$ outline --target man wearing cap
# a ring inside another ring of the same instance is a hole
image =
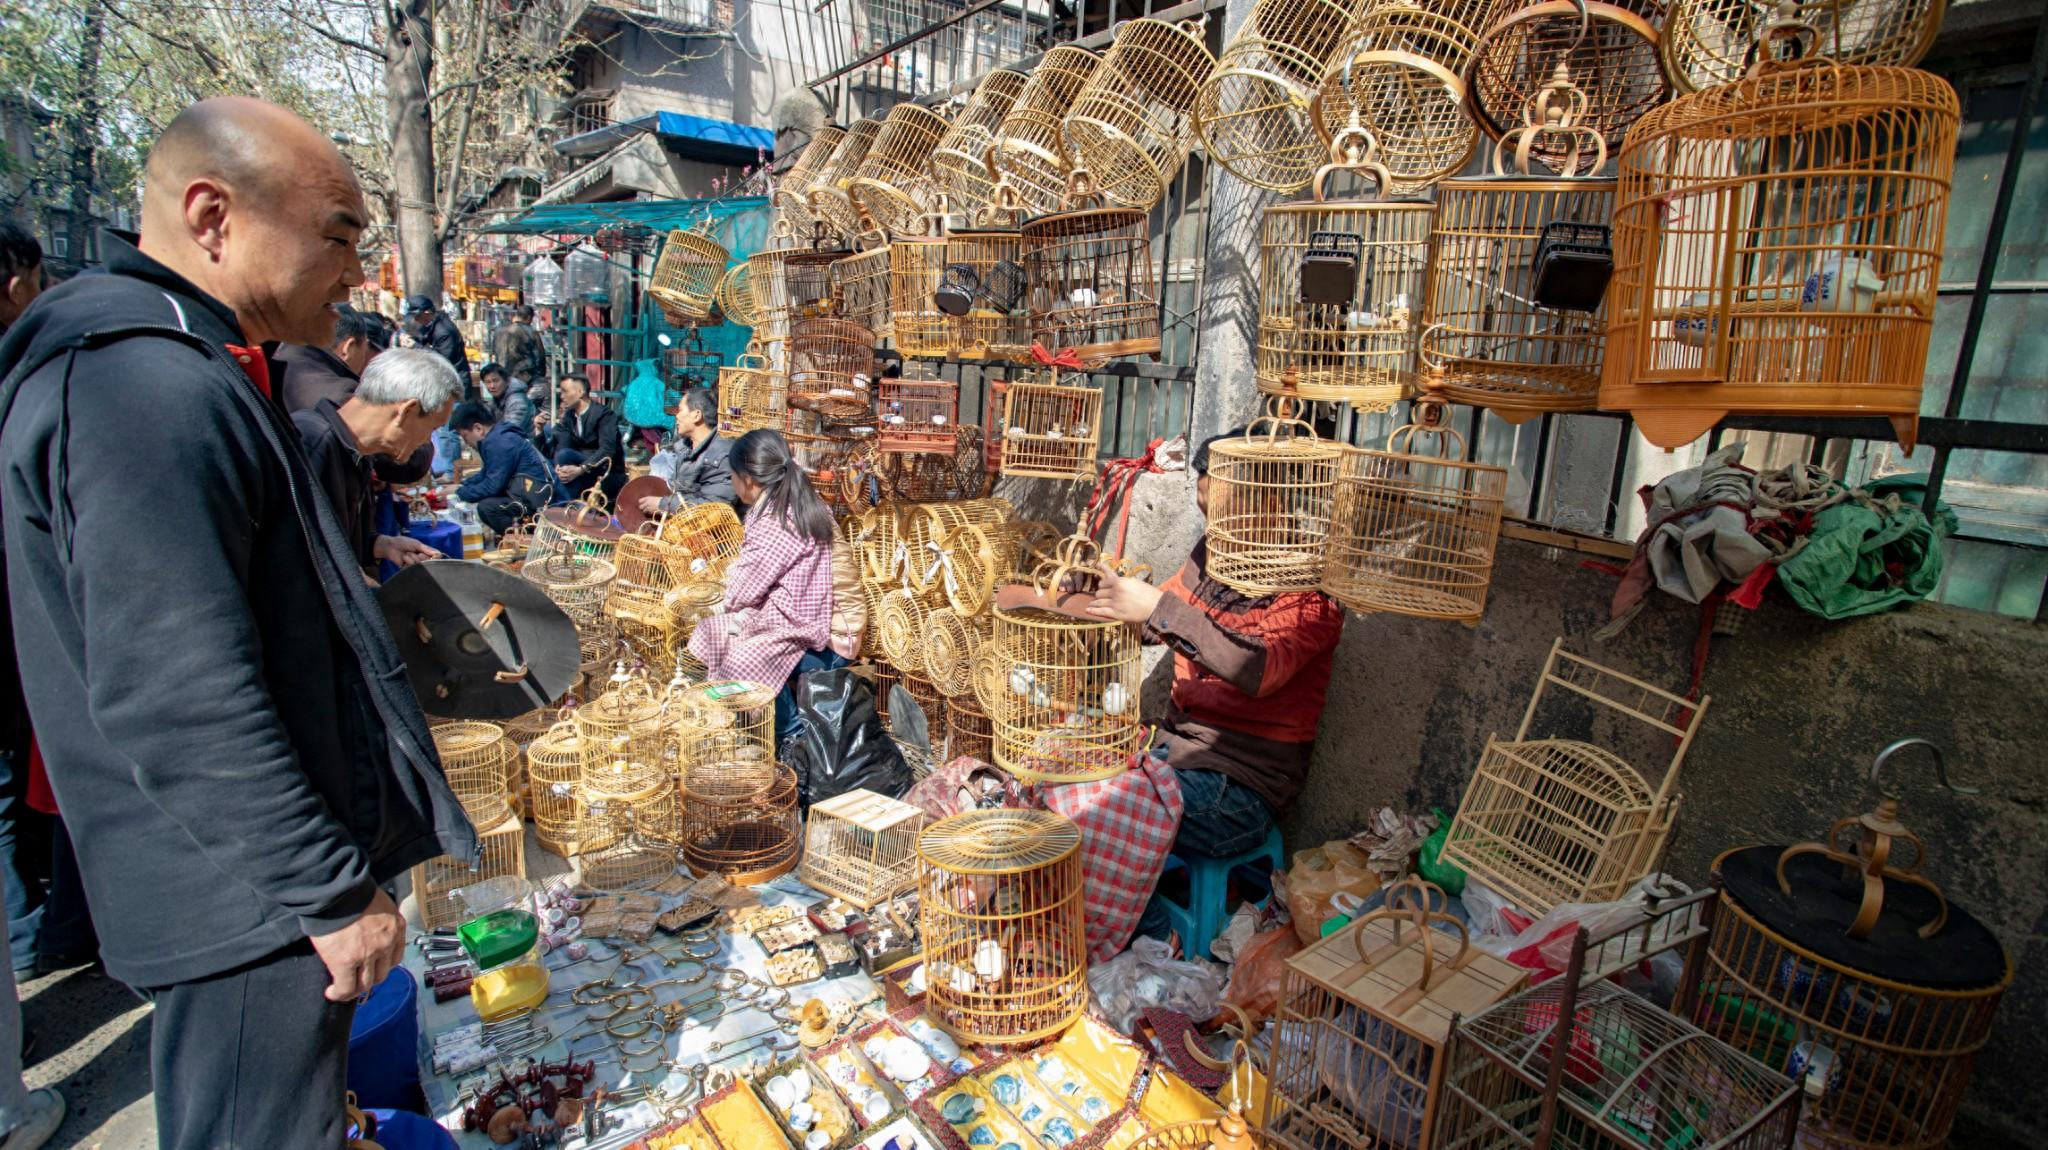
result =
[[[430,348],[454,366],[463,384],[465,398],[475,398],[471,369],[468,361],[466,346],[459,330],[451,319],[441,313],[431,298],[421,293],[406,298],[405,309],[410,334],[417,346]]]

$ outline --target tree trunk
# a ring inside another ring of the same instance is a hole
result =
[[[390,0],[386,7],[387,22],[385,79],[388,117],[392,130],[391,163],[396,225],[400,248],[401,281],[405,295],[425,294],[439,303],[442,291],[442,248],[435,218],[436,172],[428,85],[433,65],[433,0]]]
[[[100,0],[87,0],[84,9],[76,81],[76,99],[68,130],[70,211],[67,236],[67,260],[79,268],[86,266],[93,226],[92,207],[96,168],[96,143],[100,109],[98,90],[104,18]]]

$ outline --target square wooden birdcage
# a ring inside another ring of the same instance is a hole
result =
[[[695,874],[716,873],[739,885],[755,885],[785,874],[796,866],[803,848],[796,776],[791,768],[770,761],[700,765],[693,768],[683,785],[683,855],[686,863]]]
[[[511,815],[512,780],[520,751],[497,724],[478,721],[453,721],[436,725],[431,733],[449,786],[463,806],[473,824],[491,827]]]
[[[920,930],[927,980],[926,1013],[954,1037],[972,1043],[1021,1044],[1034,1042],[1062,1031],[1084,1012],[1088,998],[1081,835],[1073,822],[1055,813],[1030,810],[977,810],[943,819],[926,826],[917,841]]]
[[[1270,190],[1286,192],[1303,187],[1326,158],[1311,106],[1326,69],[1344,42],[1363,0],[1259,0],[1225,47],[1198,97],[1195,116],[1208,157],[1245,181]]]
[[[945,118],[929,108],[907,101],[893,105],[847,189],[859,208],[875,226],[892,235],[919,233],[927,213],[937,208],[939,191],[930,171],[930,159],[949,127]]]
[[[815,222],[818,218],[808,194],[815,182],[828,170],[836,150],[847,134],[846,129],[833,125],[827,125],[815,131],[795,160],[775,184],[773,203],[778,211],[796,227]]]
[[[971,219],[991,202],[995,186],[986,161],[999,127],[1030,78],[1024,73],[1008,69],[996,69],[984,76],[961,112],[953,118],[946,134],[931,154],[930,169],[941,190],[947,195],[949,209]]]
[[[1370,132],[1376,142],[1375,158],[1389,170],[1391,194],[1409,195],[1460,169],[1474,152],[1480,133],[1465,109],[1464,72],[1481,34],[1491,25],[1505,0],[1445,0],[1425,6],[1399,0],[1366,0],[1322,79],[1315,105],[1319,129],[1327,141],[1353,125]]]
[[[510,816],[477,832],[479,851],[475,864],[443,854],[411,868],[410,883],[421,924],[428,931],[452,929],[472,916],[454,892],[495,877],[525,877],[525,826],[517,817]]]
[[[835,297],[834,316],[870,328],[877,338],[888,338],[891,330],[891,255],[888,242],[877,242],[871,247],[840,259],[831,265]]]
[[[945,358],[953,355],[958,334],[953,317],[938,307],[937,294],[943,282],[949,254],[942,220],[933,220],[930,234],[898,238],[890,243],[891,263],[890,289],[893,339],[898,351],[906,357]]]
[[[1742,80],[1756,60],[1758,35],[1774,17],[1777,5],[1759,0],[1673,0],[1660,31],[1659,47],[1666,74],[1679,94],[1690,93]],[[1796,19],[1812,29],[1815,53],[1841,64],[1910,67],[1918,63],[1932,46],[1948,5],[1942,0],[1907,0],[1881,6],[1847,0],[1805,0],[1797,5]]]
[[[922,809],[868,790],[853,790],[812,805],[809,813],[800,876],[807,885],[867,910],[916,888],[916,841],[927,820]]]
[[[1518,730],[1510,741],[1491,736],[1447,835],[1441,857],[1475,875],[1527,913],[1539,915],[1560,904],[1614,901],[1656,868],[1678,809],[1678,773],[1709,699],[1694,702],[1563,650],[1561,639],[1553,644]],[[1615,750],[1592,742],[1532,734],[1540,704],[1553,684],[1633,728],[1639,725],[1674,740],[1670,759],[1654,783]]]
[[[1443,422],[1442,407],[1424,404],[1423,423],[1396,428],[1385,449],[1347,449],[1342,459],[1331,516],[1323,591],[1351,610],[1450,620],[1475,626],[1484,613],[1508,483],[1506,468],[1464,461],[1464,439]],[[1420,450],[1417,437],[1434,437],[1435,452]]]
[[[774,763],[774,715],[776,691],[762,684],[729,680],[694,685],[680,692],[671,708],[676,712],[675,727],[683,778],[696,768],[733,764],[765,766]]]
[[[1071,161],[1063,135],[1063,122],[1083,88],[1096,69],[1100,59],[1093,51],[1064,43],[1048,51],[1030,72],[1028,80],[998,127],[988,154],[988,165],[1013,188],[1026,211],[1038,214],[1058,212],[1065,202]]]
[[[1437,1108],[1446,1065],[1445,1048],[1454,1018],[1486,1009],[1519,992],[1528,981],[1528,971],[1473,946],[1462,923],[1445,911],[1446,899],[1439,889],[1412,878],[1387,890],[1386,904],[1289,958],[1277,1006],[1264,1128],[1271,1143],[1292,1150],[1318,1150],[1332,1146],[1376,1146],[1423,1150],[1438,1145]]]
[[[1109,201],[1120,206],[1149,210],[1161,200],[1181,166],[1194,135],[1193,115],[1200,90],[1217,64],[1203,42],[1203,25],[1199,20],[1177,24],[1146,18],[1125,21],[1117,27],[1111,45],[1081,90],[1063,124],[1064,140],[1092,175],[1095,188]]]
[[[877,382],[877,446],[882,452],[952,454],[957,448],[957,421],[959,385],[956,381],[932,379],[884,378]]]
[[[1261,391],[1309,400],[1350,403],[1359,412],[1385,411],[1405,396],[1415,381],[1420,311],[1425,301],[1433,205],[1424,200],[1379,198],[1324,201],[1318,186],[1316,198],[1267,208],[1262,229],[1257,377]],[[1383,179],[1385,170],[1361,169]]]
[[[751,328],[758,324],[761,318],[751,284],[751,264],[742,261],[728,268],[720,279],[715,299],[727,322]]]
[[[728,265],[728,251],[707,235],[695,230],[676,229],[671,231],[656,261],[647,286],[648,293],[661,308],[670,322],[681,326],[701,322],[709,317],[719,284]]]
[[[806,191],[814,215],[841,236],[850,238],[871,229],[849,191],[850,182],[859,174],[861,166],[883,127],[883,119],[867,116],[849,127],[830,158]]]
[[[1160,351],[1160,302],[1146,213],[1137,209],[1105,208],[1058,213],[1031,220],[1020,228],[1028,285],[1028,305],[1035,339],[1051,351],[1071,351],[1086,363],[1126,356],[1155,355]]]
[[[1032,335],[1029,306],[1029,279],[1023,259],[1021,233],[1013,228],[954,229],[946,237],[944,264],[933,296],[939,311],[950,320],[952,355],[962,359],[999,359],[1014,362],[1028,362]]]
[[[751,351],[741,355],[735,364],[719,368],[718,395],[721,433],[733,437],[755,429],[777,429],[786,423],[786,376],[773,368],[766,356]]]
[[[999,473],[1005,476],[1084,480],[1095,476],[1100,435],[1102,394],[1098,387],[1011,381],[1004,392],[1002,423],[989,440],[991,452],[1000,444]]]
[[[797,321],[792,327],[788,353],[790,366],[787,399],[790,406],[829,414],[857,414],[870,408],[876,341],[873,331],[855,322],[833,319],[807,319]]]
[[[994,763],[994,730],[991,718],[971,691],[947,696],[945,702],[947,733],[947,755],[949,759],[967,756],[986,763]]]
[[[578,796],[584,755],[573,721],[563,718],[534,739],[525,752],[529,779],[529,812],[534,824],[537,840],[544,849],[566,856],[573,853],[579,815]]]
[[[1524,124],[1529,106],[1561,72],[1579,93],[1571,112],[1573,123],[1598,135],[1609,151],[1619,148],[1631,125],[1666,100],[1671,92],[1659,58],[1657,29],[1665,14],[1664,0],[1587,0],[1543,0],[1520,7],[1504,6],[1474,48],[1466,72],[1466,107],[1481,130],[1497,141]],[[1530,150],[1533,161],[1561,175],[1589,175],[1605,154],[1560,136],[1535,139]]]
[[[1323,583],[1333,500],[1343,446],[1320,438],[1309,423],[1274,416],[1253,420],[1243,437],[1219,439],[1211,446],[1206,524],[1207,570],[1211,577],[1247,595],[1260,596],[1318,589]]]
[[[976,654],[993,636],[994,621],[991,614],[963,614],[950,606],[933,609],[926,618],[925,655],[925,670],[937,690],[949,699],[973,692]]]
[[[584,884],[597,890],[623,890],[659,882],[676,872],[677,857],[674,840],[679,830],[677,782],[658,765],[618,759],[592,761],[587,757],[578,783],[580,806],[574,857]]]
[[[1940,77],[1909,69],[1798,62],[1766,65],[1738,83],[1680,98],[1639,120],[1620,154],[1607,353],[1603,367],[1600,408],[1630,411],[1648,441],[1672,449],[1697,437],[1729,413],[1886,416],[1906,449],[1915,442],[1960,115],[1954,90]]]
[[[667,547],[662,556],[668,563],[672,585],[720,581],[731,564],[737,558],[745,532],[737,514],[728,503],[713,500],[693,503],[662,519],[658,538]]]

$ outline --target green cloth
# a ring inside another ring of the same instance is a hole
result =
[[[1948,505],[1937,503],[1936,518],[1931,524],[1920,508],[1926,489],[1925,475],[1901,475],[1877,481],[1865,489],[1869,498],[1853,498],[1818,512],[1811,535],[1802,549],[1778,565],[1778,580],[1795,601],[1807,611],[1831,620],[1876,613],[1928,597],[1938,586],[1944,563],[1939,538],[1955,531],[1958,519]]]

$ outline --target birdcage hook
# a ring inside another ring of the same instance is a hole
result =
[[[1778,0],[1769,19],[1758,30],[1755,56],[1748,74],[1754,77],[1767,69],[1797,66],[1817,60],[1820,41],[1819,31],[1815,25],[1799,17],[1800,0]],[[1773,54],[1773,46],[1780,41],[1788,42],[1793,52],[1781,59]]]
[[[1572,81],[1566,57],[1558,58],[1550,78],[1533,93],[1523,108],[1523,125],[1504,134],[1493,146],[1493,174],[1504,175],[1503,156],[1512,147],[1516,173],[1530,175],[1530,164],[1538,140],[1546,136],[1563,137],[1568,143],[1557,169],[1567,175],[1600,171],[1607,163],[1608,149],[1603,133],[1581,122],[1590,104],[1586,93]],[[1594,162],[1581,168],[1581,159],[1590,150]]]
[[[1358,112],[1354,107],[1349,123],[1331,136],[1329,145],[1330,161],[1320,167],[1310,181],[1315,202],[1325,202],[1327,197],[1326,180],[1332,174],[1341,170],[1372,179],[1375,184],[1375,194],[1383,197],[1392,184],[1392,178],[1387,168],[1377,160],[1378,141],[1375,135],[1363,125]]]
[[[1981,793],[1980,787],[1955,784],[1950,779],[1946,768],[1944,755],[1938,745],[1923,737],[1909,737],[1895,741],[1881,750],[1873,761],[1868,775],[1869,781],[1876,782],[1882,767],[1895,753],[1912,746],[1925,746],[1933,759],[1938,782],[1943,787],[1958,794],[1973,795]]]

